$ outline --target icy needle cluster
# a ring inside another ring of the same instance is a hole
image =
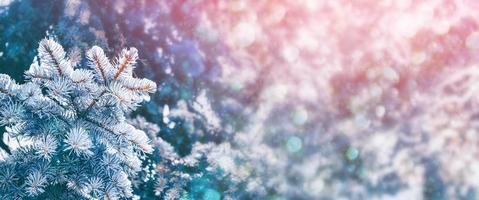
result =
[[[132,73],[138,58],[138,51],[134,48],[123,50],[119,56],[111,62],[101,48],[95,46],[87,52],[88,67],[77,66],[68,58],[62,46],[50,39],[45,39],[40,42],[38,56],[25,74],[26,80],[24,84],[18,84],[7,75],[0,75],[0,123],[4,126],[9,137],[30,141],[28,145],[23,141],[21,146],[13,151],[4,161],[0,161],[0,199],[70,199],[74,198],[103,199],[115,199],[132,196],[131,177],[141,169],[141,159],[144,153],[149,153],[153,150],[145,133],[131,125],[125,119],[126,114],[134,110],[139,103],[149,100],[149,93],[156,91],[156,84],[150,80],[135,78]]]

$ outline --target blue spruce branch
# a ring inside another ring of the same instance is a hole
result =
[[[95,46],[88,51],[87,56],[89,69],[75,67],[72,61],[67,58],[63,47],[52,39],[44,39],[40,43],[38,50],[38,59],[34,60],[29,70],[25,72],[26,83],[18,84],[7,75],[0,75],[0,122],[10,137],[27,141],[18,148],[12,150],[11,154],[4,161],[0,161],[0,199],[39,199],[62,198],[110,199],[129,198],[133,196],[131,179],[141,168],[141,158],[144,153],[151,153],[153,149],[145,132],[134,127],[125,120],[128,113],[136,109],[137,105],[149,99],[149,93],[155,92],[156,84],[150,80],[133,77],[133,70],[139,54],[135,48],[125,49],[114,63],[110,62],[101,48]]]

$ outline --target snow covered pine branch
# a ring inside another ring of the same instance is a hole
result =
[[[31,141],[31,145],[24,145],[16,149],[4,161],[0,161],[0,199],[70,199],[77,198],[98,199],[117,199],[132,196],[131,182],[129,178],[141,169],[141,159],[142,155],[153,151],[144,132],[135,128],[125,120],[125,115],[134,109],[139,103],[149,100],[149,93],[156,91],[156,84],[150,80],[134,78],[132,74],[138,55],[136,48],[125,50],[111,63],[101,48],[95,46],[87,52],[89,67],[76,68],[67,57],[62,46],[50,39],[45,39],[40,42],[38,50],[39,60],[35,59],[29,70],[25,74],[27,81],[23,84],[18,84],[7,75],[0,74],[0,124],[5,126],[9,137],[27,139]]]

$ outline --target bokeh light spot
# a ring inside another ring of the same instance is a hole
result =
[[[377,106],[375,110],[376,117],[380,118],[384,117],[384,116],[386,112],[386,110],[384,106]]]
[[[221,194],[217,191],[213,189],[207,189],[204,194],[203,196],[203,200],[220,200],[221,198]]]
[[[465,43],[467,48],[468,48],[472,50],[478,50],[479,48],[479,32],[475,31],[477,32],[473,32],[466,38],[466,42]]]
[[[302,141],[299,137],[295,136],[293,136],[289,138],[286,145],[288,152],[293,153],[295,153],[301,150],[302,146]]]
[[[411,57],[411,60],[412,64],[416,65],[420,65],[421,64],[425,61],[426,61],[426,54],[422,51],[418,51],[420,52],[414,52]]]
[[[325,185],[324,181],[321,177],[317,177],[308,184],[309,193],[313,194],[314,195],[319,195],[323,190]]]
[[[236,46],[242,48],[247,47],[253,44],[256,39],[256,28],[253,22],[244,22],[244,21],[239,23],[234,27],[233,32],[233,41]]]
[[[287,199],[283,197],[278,195],[272,195],[274,196],[270,196],[266,199],[269,200],[285,200]]]
[[[359,150],[355,148],[351,147],[349,147],[346,151],[345,155],[348,160],[352,161],[356,160],[359,156]]]
[[[297,107],[293,115],[293,122],[297,125],[303,125],[307,122],[308,118],[308,114],[307,110],[303,107]]]
[[[359,113],[355,115],[354,120],[356,125],[360,128],[365,129],[369,127],[371,123],[371,122],[368,118],[364,113]]]
[[[398,81],[399,77],[399,76],[396,71],[392,68],[391,67],[387,67],[383,69],[383,76],[388,80],[394,82]]]

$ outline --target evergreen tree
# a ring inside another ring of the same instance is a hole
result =
[[[45,39],[40,42],[37,57],[25,73],[26,83],[18,84],[7,75],[0,75],[0,90],[2,105],[0,111],[0,123],[5,126],[9,137],[30,141],[22,143],[5,160],[0,162],[0,193],[3,199],[35,198],[40,199],[69,199],[77,197],[115,199],[133,196],[131,179],[141,168],[142,159],[146,153],[151,153],[153,149],[146,134],[126,121],[126,115],[137,107],[141,103],[149,100],[149,93],[156,91],[156,84],[150,80],[135,78],[133,72],[139,54],[135,48],[125,49],[112,63],[105,55],[102,49],[95,46],[87,52],[88,67],[75,65],[66,55],[62,46],[50,39]]]

